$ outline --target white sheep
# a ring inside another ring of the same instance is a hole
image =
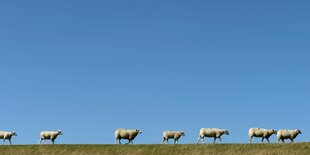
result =
[[[63,135],[63,132],[62,131],[58,129],[57,131],[42,131],[40,134],[40,139],[38,143],[38,144],[42,144],[41,143],[43,139],[46,145],[47,144],[46,140],[51,140],[52,144],[54,144],[54,142],[57,137],[57,136],[62,135]]]
[[[292,143],[293,141],[294,143],[294,140],[297,136],[298,134],[302,134],[301,130],[297,129],[293,130],[282,129],[284,130],[279,130],[277,133],[277,140],[278,144],[280,140],[284,143],[284,139],[290,139]]]
[[[138,129],[133,129],[135,130],[129,129],[124,129],[120,128],[116,130],[115,133],[115,143],[117,144],[121,144],[121,141],[119,140],[123,139],[127,139],[128,141],[128,143],[126,144],[132,143],[133,145],[133,141],[137,135],[143,133]]]
[[[276,134],[277,134],[277,131],[273,129],[270,130],[261,128],[251,128],[250,127],[249,132],[250,143],[252,143],[252,138],[255,137],[262,137],[261,143],[262,141],[263,143],[264,138],[265,139],[269,142],[267,143],[270,143],[269,138],[271,135]]]
[[[199,137],[197,141],[197,143],[199,143],[201,138],[203,140],[203,144],[204,142],[205,144],[204,137],[213,137],[214,139],[213,143],[215,143],[216,139],[219,138],[220,140],[220,142],[222,142],[221,137],[223,134],[229,135],[229,134],[228,130],[224,129],[210,128],[201,128],[200,130]]]
[[[169,139],[174,139],[174,144],[177,144],[179,139],[181,136],[185,136],[184,132],[182,131],[164,131],[163,134],[163,138],[162,143],[163,145],[164,141],[167,141],[167,144]]]
[[[11,140],[12,136],[17,136],[16,132],[15,131],[11,132],[4,131],[0,131],[0,139],[4,139],[3,140],[2,146],[4,144],[6,140],[9,140],[10,144],[11,145],[12,145]]]

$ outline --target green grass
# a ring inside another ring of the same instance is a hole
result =
[[[237,154],[262,155],[297,155],[310,154],[310,143],[295,143],[293,144],[203,144],[195,145],[197,144],[175,145],[161,145],[157,144],[151,145],[39,145],[27,145],[5,146],[0,146],[0,154],[16,155],[20,154],[25,155],[50,155],[48,154],[55,155],[100,155],[98,154],[109,155],[117,154],[124,155],[183,155],[189,155],[212,154],[210,155],[218,154],[233,155]]]

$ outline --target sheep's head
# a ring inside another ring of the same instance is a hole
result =
[[[139,135],[140,134],[143,132],[141,130],[137,129],[136,128],[136,133],[137,131]]]
[[[303,134],[302,133],[300,129],[297,129],[297,133],[299,134]]]
[[[14,130],[13,132],[11,132],[13,136],[17,136],[17,134]]]
[[[224,134],[229,135],[229,134],[228,130],[224,130]]]
[[[272,134],[277,134],[277,130],[272,129]]]
[[[57,131],[59,135],[63,135],[63,132],[62,131],[58,129]]]
[[[180,130],[181,136],[185,136],[185,134],[182,130],[181,132]]]

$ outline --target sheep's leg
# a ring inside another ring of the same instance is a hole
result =
[[[197,140],[197,144],[199,144],[201,137],[199,135],[199,138]]]
[[[263,136],[261,142],[263,143],[264,138]]]
[[[161,144],[163,144],[165,140],[165,139],[164,137]]]
[[[11,140],[10,138],[9,141],[10,145],[12,145]]]
[[[221,143],[222,143],[222,140],[220,136],[219,138]]]
[[[177,144],[178,142],[178,140],[174,139],[174,144]]]
[[[168,142],[169,138],[166,139],[166,140],[169,145],[169,140]]]
[[[116,144],[121,144],[121,139],[116,139]]]
[[[249,142],[252,143],[252,137],[251,135]]]
[[[204,137],[202,138],[203,144],[205,144]]]
[[[39,142],[37,143],[40,144],[41,144],[42,139],[40,138]]]
[[[215,136],[214,139],[213,144],[215,144],[216,138]]]
[[[283,138],[282,140],[281,138],[283,144],[284,143],[285,143]]]
[[[292,144],[294,141],[294,139],[290,138]]]
[[[269,138],[266,138],[266,139],[268,142],[269,143],[270,143]]]
[[[51,143],[54,144],[54,139],[53,140],[52,138]]]

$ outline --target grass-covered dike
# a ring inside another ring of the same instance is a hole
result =
[[[124,155],[178,155],[196,155],[209,154],[213,155],[218,154],[233,155],[237,154],[262,155],[297,155],[310,154],[310,143],[295,143],[291,144],[187,144],[171,145],[173,144],[163,145],[156,144],[150,145],[93,145],[89,144],[85,145],[29,145],[4,146],[0,146],[0,155],[16,155],[20,154],[25,155],[89,155],[111,155],[115,154]]]

